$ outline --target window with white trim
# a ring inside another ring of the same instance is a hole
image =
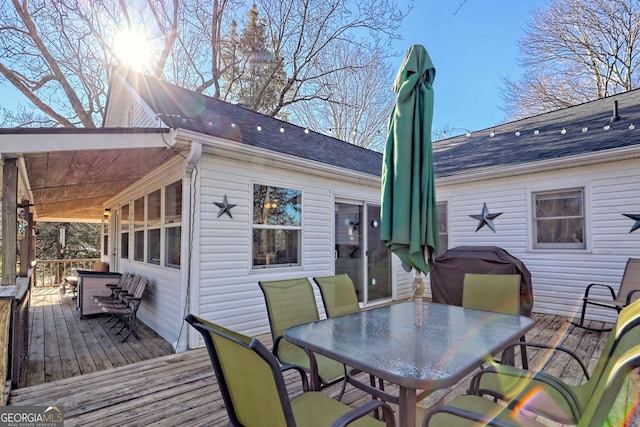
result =
[[[120,220],[120,257],[124,259],[129,259],[129,246],[130,214],[129,204],[126,204],[121,207]]]
[[[273,267],[292,266],[300,265],[300,257],[302,222],[302,190],[254,184],[253,189],[253,269]]]
[[[436,255],[448,251],[448,226],[447,219],[448,207],[447,202],[437,202],[438,224],[439,251]]]
[[[586,249],[584,203],[584,189],[580,188],[568,189],[533,193],[533,247],[537,249]]]
[[[134,210],[133,214],[134,220],[134,260],[139,261],[144,261],[144,251],[145,241],[144,237],[145,215],[145,209],[144,196],[134,200]]]
[[[182,205],[182,181],[179,180],[165,187],[165,211],[164,215],[165,241],[165,265],[169,267],[179,268],[181,259],[181,237]]]
[[[152,192],[147,195],[147,259],[147,263],[160,265],[160,255],[161,245],[160,238],[161,232],[160,228],[161,224],[161,190],[159,189]]]

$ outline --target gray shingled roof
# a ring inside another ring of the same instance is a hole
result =
[[[640,144],[640,90],[634,90],[606,98],[500,125],[480,131],[471,132],[471,136],[462,135],[433,143],[436,177],[442,177],[507,166],[554,159]],[[615,100],[618,105],[618,119],[612,121]],[[610,129],[605,130],[604,126],[610,122]],[[635,129],[628,129],[633,122]]]
[[[144,100],[166,125],[173,128],[180,128],[235,141],[252,146],[287,154],[377,176],[381,176],[382,154],[324,135],[311,131],[305,132],[304,128],[267,116],[257,113],[246,108],[216,99],[149,77],[138,74],[129,74],[128,80]],[[256,130],[259,125],[262,131]]]
[[[433,146],[436,177],[443,177],[507,166],[563,157],[640,144],[640,89],[629,92],[473,132],[470,137],[463,135],[435,142]],[[374,175],[381,175],[382,154],[312,131],[305,133],[304,128],[222,101],[143,75],[132,73],[127,78],[144,100],[169,127],[186,129],[243,143],[249,145]],[[618,104],[618,119],[612,121],[615,100]],[[602,128],[608,123],[612,123],[609,131]],[[630,130],[629,125],[635,122],[637,129]]]

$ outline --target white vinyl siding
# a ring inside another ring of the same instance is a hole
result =
[[[611,284],[617,289],[628,257],[640,257],[640,232],[629,233],[634,222],[621,214],[640,213],[640,161],[631,160],[615,163],[604,164],[469,183],[436,186],[437,197],[448,200],[450,247],[473,245],[499,246],[524,262],[532,275],[534,299],[534,311],[571,317],[580,308],[585,287],[593,282]],[[560,188],[584,188],[585,237],[588,247],[584,250],[572,251],[552,249],[533,249],[531,238],[531,199],[534,192],[556,190]],[[485,227],[475,232],[478,222],[468,215],[479,214],[485,201],[491,213],[503,212],[494,222],[496,233]],[[611,321],[616,317],[615,311],[589,307],[588,314],[591,319]]]

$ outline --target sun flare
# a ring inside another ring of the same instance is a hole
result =
[[[113,46],[113,51],[120,64],[130,67],[136,70],[141,71],[151,66],[151,48],[150,43],[145,34],[131,30],[124,30],[115,35]]]

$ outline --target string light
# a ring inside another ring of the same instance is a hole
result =
[[[565,135],[567,131],[566,128],[563,127],[561,131],[559,132],[564,135],[564,133]]]
[[[520,130],[518,130],[515,132],[515,136],[520,136],[521,135]]]
[[[308,134],[309,133],[309,129],[307,128],[305,128],[304,131],[305,134]]]
[[[489,135],[491,136],[489,137],[494,137],[495,136],[495,132],[492,130]]]
[[[284,127],[281,126],[280,129],[280,133],[284,133],[285,129],[284,131]]]
[[[582,132],[585,133],[589,130],[588,126],[584,126],[582,129]]]
[[[535,129],[533,133],[535,134],[533,135],[538,135],[540,131],[538,130],[540,129]]]
[[[633,121],[629,126],[628,129],[630,130],[634,130],[635,128],[634,123],[633,125]]]
[[[611,125],[607,123],[603,128],[605,131],[609,130],[611,126]]]
[[[234,124],[233,122],[231,125],[232,128],[235,128],[236,126],[235,122]]]
[[[261,125],[258,125],[256,129],[259,131],[263,130],[262,129]]]

